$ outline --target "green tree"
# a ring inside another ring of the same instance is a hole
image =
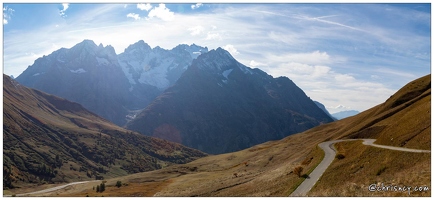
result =
[[[97,185],[96,190],[96,192],[100,192],[100,185]]]

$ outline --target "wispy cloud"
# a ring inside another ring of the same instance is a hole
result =
[[[202,26],[197,26],[187,29],[192,32],[190,34],[194,36],[202,34],[204,30],[204,27]]]
[[[207,35],[206,40],[222,40],[222,38],[219,33],[212,32],[208,32]]]
[[[303,15],[295,17],[298,19],[314,21],[320,22],[328,24],[336,25],[342,27],[348,28],[354,30],[360,31],[364,31],[364,30],[354,27],[340,23],[332,21],[326,20],[323,19],[326,18],[335,17],[339,15],[331,15],[318,17],[314,17],[302,16]]]
[[[281,55],[277,55],[273,54],[269,55],[270,59],[280,62],[293,62],[311,64],[326,64],[331,62],[330,56],[329,56],[327,52],[321,52],[317,50],[309,53],[289,53]]]

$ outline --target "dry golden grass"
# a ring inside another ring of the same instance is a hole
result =
[[[345,151],[345,158],[340,160],[336,159],[334,161],[326,171],[319,181],[308,194],[308,196],[405,196],[430,196],[432,192],[411,192],[410,195],[406,192],[387,191],[381,192],[370,192],[367,187],[372,184],[378,184],[402,186],[427,186],[431,189],[431,182],[430,178],[431,174],[430,160],[431,156],[429,153],[415,153],[396,151],[367,146],[363,145],[361,141],[355,141],[353,142],[344,142],[336,144],[337,149],[341,149],[338,153]]]
[[[268,196],[288,196],[303,179],[292,173],[293,167],[300,166],[304,167],[303,174],[311,172],[314,168],[322,159],[324,153],[317,146],[317,142],[318,138],[314,137],[310,134],[298,134],[286,139],[286,142],[277,141],[269,142],[238,152],[231,153],[206,157],[186,164],[170,166],[164,169],[148,172],[135,174],[116,178],[108,179],[106,184],[110,189],[96,195],[101,196],[136,196],[140,195],[147,196]],[[94,196],[96,192],[92,193],[92,187],[97,184],[93,183],[92,185],[87,184],[71,186],[66,190],[60,190],[52,193],[37,195],[40,196]],[[141,186],[154,187],[153,192],[143,193],[138,192]],[[129,185],[117,188],[113,187],[118,180]],[[308,143],[310,148],[305,148]]]
[[[141,184],[152,183],[155,193],[140,193],[141,195],[158,196],[288,196],[304,180],[291,172],[295,167],[302,165],[305,173],[310,173],[322,159],[324,154],[316,144],[330,140],[350,138],[377,138],[380,144],[400,146],[419,149],[427,149],[431,148],[430,123],[430,92],[429,75],[420,79],[414,83],[415,87],[405,87],[387,101],[358,115],[331,123],[322,125],[301,133],[290,136],[281,140],[264,143],[241,151],[225,154],[204,157],[187,164],[170,166],[160,170],[130,175],[107,180],[107,184],[110,188],[119,180],[130,185],[121,187],[125,190],[111,190],[106,193],[115,196],[132,196],[136,193]],[[336,145],[338,151],[346,157],[334,161],[308,195],[313,196],[407,196],[404,192],[368,192],[368,185],[378,183],[412,186],[431,186],[430,154],[410,153],[377,148],[363,145],[360,141],[340,143]],[[61,195],[72,196],[83,196],[92,186],[84,186],[70,187],[67,194],[59,191]],[[410,196],[430,196],[431,192],[412,192]],[[54,194],[45,194],[45,196],[57,196]]]

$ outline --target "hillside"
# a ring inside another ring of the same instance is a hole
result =
[[[107,180],[108,189],[104,196],[288,196],[304,180],[293,173],[294,168],[301,165],[304,169],[301,173],[308,173],[321,161],[324,154],[316,145],[324,141],[348,138],[377,138],[377,143],[419,149],[430,149],[431,145],[430,124],[430,74],[408,84],[392,96],[385,102],[355,116],[331,123],[318,126],[301,133],[289,136],[281,140],[264,143],[241,151],[202,158],[187,164],[172,166],[159,170],[131,175]],[[337,143],[338,153],[345,155],[344,159],[335,159],[320,180],[307,195],[312,196],[431,196],[431,192],[413,192],[409,195],[405,192],[369,192],[367,188],[371,183],[379,183],[412,186],[431,186],[431,158],[429,154],[405,153],[365,146],[360,141]],[[44,196],[102,196],[91,189],[94,184],[85,184],[64,190],[60,190],[55,193],[40,194]],[[128,185],[118,188],[113,185],[119,180]],[[150,188],[143,192],[143,187]],[[412,126],[415,122],[419,126]],[[411,123],[402,123],[407,120]]]
[[[48,183],[59,183],[83,180],[91,180],[121,176],[134,173],[158,169],[177,163],[185,163],[206,155],[199,151],[166,141],[141,135],[121,128],[85,109],[81,105],[40,91],[27,88],[3,74],[3,182],[4,188],[27,187]]]

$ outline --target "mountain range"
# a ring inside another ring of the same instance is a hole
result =
[[[125,125],[127,121],[133,117],[136,111],[145,107],[165,89],[174,83],[186,69],[194,58],[209,50],[195,45],[179,45],[171,50],[166,50],[159,47],[151,48],[145,43],[141,41],[131,45],[122,53],[117,55],[113,47],[109,45],[105,47],[101,44],[97,46],[92,40],[85,40],[70,48],[62,48],[46,56],[39,58],[15,79],[20,83],[28,87],[36,89],[79,103],[89,110],[108,120],[120,126]]]
[[[39,58],[20,75],[16,79],[19,83],[81,104],[87,109],[116,124],[146,135],[157,137],[176,142],[210,153],[221,153],[239,150],[270,140],[277,140],[294,133],[300,132],[321,124],[333,121],[333,119],[317,106],[305,93],[286,77],[275,78],[258,69],[252,69],[243,65],[234,59],[226,50],[219,48],[210,51],[206,48],[195,45],[179,45],[169,51],[158,47],[152,48],[143,41],[139,41],[131,45],[122,53],[117,55],[111,46],[96,45],[92,40],[85,40],[69,49],[62,48],[46,56]]]
[[[25,87],[7,76],[3,74],[3,182],[4,188],[24,187],[34,184],[57,183],[94,179],[101,179],[158,169],[177,163],[185,163],[206,155],[205,153],[178,144],[147,136],[121,128],[89,111],[79,104],[36,90]]]
[[[329,116],[323,112],[305,93],[286,77],[275,78],[258,69],[252,69],[243,65],[235,60],[227,51],[221,48],[217,48],[199,56],[183,74],[175,84],[164,92],[153,102],[125,126],[129,129],[137,131],[147,135],[161,138],[179,143],[209,153],[216,154],[237,151],[267,141],[281,139],[291,134],[298,133],[318,125],[334,121]]]
[[[37,194],[46,196],[289,196],[324,158],[324,153],[318,146],[321,142],[344,139],[376,139],[375,144],[415,149],[431,149],[431,76],[427,75],[405,85],[383,103],[353,116],[335,121],[321,103],[313,101],[287,77],[273,77],[260,70],[247,67],[237,61],[226,51],[221,48],[210,50],[194,45],[179,45],[171,50],[150,47],[142,41],[129,46],[124,53],[117,55],[111,46],[98,46],[90,40],[86,40],[69,49],[61,49],[39,59],[15,80],[3,75],[3,186],[10,195],[50,188],[48,184],[103,179],[107,187],[105,193],[98,193],[91,183],[79,184],[52,192]],[[366,188],[373,184],[420,186],[431,187],[431,153],[404,152],[368,146],[358,140],[335,143],[337,156],[307,195],[316,196],[431,196],[430,192],[371,192]],[[69,95],[68,90],[75,95],[67,98],[58,97],[44,90]],[[41,90],[28,88],[24,83],[40,87]],[[302,173],[297,176],[295,170],[300,167]],[[115,124],[124,124],[123,128]]]

